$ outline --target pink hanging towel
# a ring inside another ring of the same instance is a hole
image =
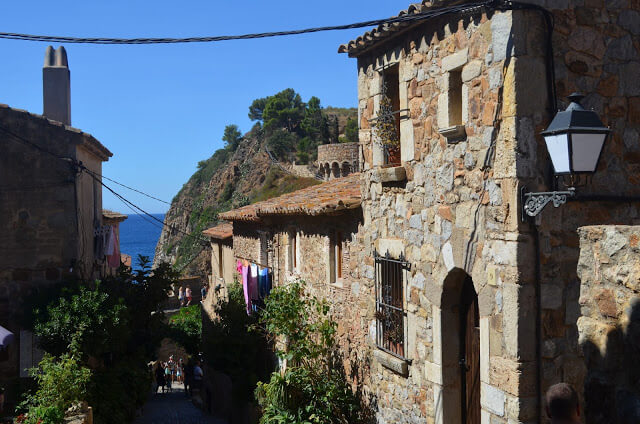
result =
[[[248,277],[249,267],[243,265],[241,270],[242,278],[242,282],[245,301],[247,314],[250,315],[251,311],[251,300],[248,282]]]
[[[237,260],[237,263],[236,270],[238,273],[242,273],[242,262],[239,260]]]

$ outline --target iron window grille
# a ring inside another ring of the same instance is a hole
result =
[[[375,267],[376,323],[376,347],[398,358],[406,359],[405,332],[405,320],[406,314],[404,290],[407,273],[411,268],[410,263],[406,262],[402,256],[398,259],[391,258],[388,252],[382,257],[376,252],[374,256],[375,262]]]

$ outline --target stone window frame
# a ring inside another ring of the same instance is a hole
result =
[[[442,61],[442,74],[440,78],[440,84],[441,92],[438,98],[438,109],[437,118],[439,130],[437,131],[446,138],[448,143],[456,143],[466,139],[466,131],[465,126],[468,121],[468,87],[464,84],[463,77],[463,67],[468,63],[468,47],[444,58]]]
[[[377,73],[378,94],[374,95],[374,109],[376,116],[380,108],[381,92],[384,81],[384,71],[391,68],[396,68],[398,71],[398,86],[399,120],[397,128],[400,147],[401,162],[407,162],[415,159],[415,150],[413,128],[413,124],[408,113],[408,83],[402,78],[405,66],[413,66],[397,59],[396,61],[385,63],[373,71]],[[372,156],[372,167],[379,167],[386,166],[384,158],[383,147],[376,143],[375,137],[375,131],[371,129],[372,145],[373,149]],[[401,105],[405,105],[404,109]]]

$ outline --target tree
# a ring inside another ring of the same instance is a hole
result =
[[[267,140],[267,147],[278,159],[285,160],[289,160],[289,156],[291,156],[291,152],[295,151],[297,139],[296,135],[289,132],[284,129],[278,129],[271,134]]]
[[[327,140],[329,131],[328,127],[327,118],[324,114],[318,98],[314,96],[310,98],[305,111],[304,117],[301,123],[301,128],[304,132],[312,141],[316,143],[314,147]]]
[[[341,142],[350,142],[348,143],[358,142],[358,132],[359,130],[357,120],[353,118],[349,118],[345,126],[345,137],[341,139]]]
[[[263,112],[267,102],[267,97],[263,98],[255,99],[250,106],[248,116],[252,121],[263,121]]]
[[[232,151],[236,150],[242,140],[242,134],[239,130],[238,126],[234,124],[225,126],[224,133],[222,139],[225,143],[225,148]]]
[[[305,106],[299,94],[289,87],[273,96],[268,97],[262,115],[265,129],[270,130],[285,129],[291,133],[298,129],[300,122],[304,116]]]

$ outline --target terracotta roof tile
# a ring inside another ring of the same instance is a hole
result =
[[[216,226],[203,231],[203,235],[216,239],[223,240],[232,237],[233,233],[233,228],[232,224],[228,222],[223,223]]]
[[[104,209],[103,208],[102,213],[103,218],[108,219],[110,219],[122,221],[126,220],[129,216],[120,213],[109,210]]]
[[[233,221],[258,221],[262,216],[281,215],[308,215],[313,216],[327,214],[332,212],[357,208],[361,205],[360,174],[356,173],[343,178],[339,178],[277,197],[220,214],[221,219]]]
[[[350,57],[355,57],[362,53],[374,45],[385,40],[395,34],[407,28],[423,22],[424,21],[408,21],[406,22],[401,22],[385,23],[365,33],[357,38],[339,46],[338,53],[348,53]],[[410,5],[407,9],[399,12],[398,15],[391,17],[393,18],[401,16],[423,13],[433,9],[467,3],[471,3],[473,1],[455,0],[423,0],[422,2]]]

